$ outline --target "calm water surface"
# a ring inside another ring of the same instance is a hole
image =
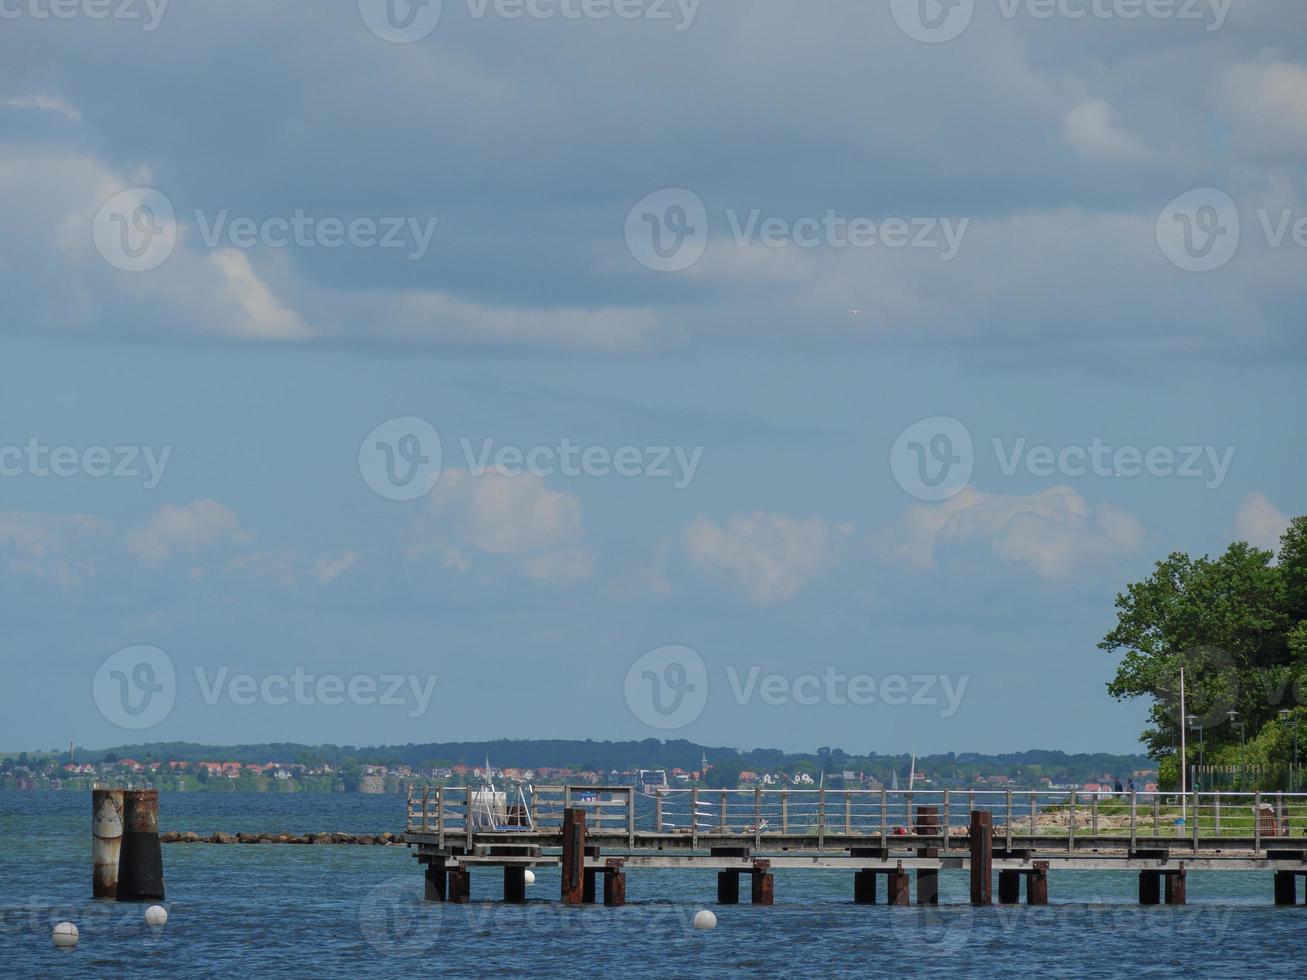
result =
[[[0,967],[13,976],[227,976],[360,977],[622,974],[682,977],[733,974],[837,976],[1248,977],[1307,977],[1307,909],[1275,909],[1270,874],[1190,874],[1188,907],[1140,909],[1135,875],[1089,872],[1052,874],[1049,908],[973,910],[966,905],[966,875],[942,875],[940,908],[932,910],[853,906],[851,875],[840,872],[779,872],[774,908],[753,910],[747,904],[718,910],[721,926],[708,934],[689,928],[693,913],[713,903],[716,877],[710,872],[629,872],[627,908],[560,909],[558,871],[540,871],[526,907],[499,905],[501,875],[488,871],[473,874],[473,904],[466,907],[424,905],[420,870],[407,848],[171,845],[164,848],[170,921],[157,933],[143,922],[143,906],[89,901],[89,793],[0,793]],[[402,830],[404,801],[396,796],[162,794],[163,830],[375,833]],[[49,929],[61,919],[78,923],[82,942],[75,951],[54,950]]]

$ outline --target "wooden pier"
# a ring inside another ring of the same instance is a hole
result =
[[[747,876],[752,904],[767,906],[775,902],[777,872],[838,868],[852,873],[851,897],[857,904],[875,904],[882,876],[887,905],[909,906],[913,873],[917,904],[937,904],[940,870],[968,871],[972,905],[992,905],[997,872],[999,904],[1019,903],[1023,879],[1028,905],[1048,905],[1051,874],[1078,870],[1130,871],[1139,874],[1139,903],[1184,905],[1189,871],[1260,872],[1267,875],[1276,905],[1297,905],[1300,878],[1307,877],[1307,794],[1220,793],[1097,795],[1045,791],[669,790],[647,793],[630,787],[532,787],[525,803],[493,814],[477,791],[444,787],[409,793],[405,840],[425,867],[428,901],[468,902],[471,874],[495,869],[503,874],[505,902],[525,902],[525,870],[536,867],[561,867],[561,902],[569,905],[626,903],[628,872],[662,867],[715,872],[718,904],[741,902],[741,879]]]

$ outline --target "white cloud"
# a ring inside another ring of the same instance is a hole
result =
[[[683,544],[687,554],[702,571],[727,574],[751,601],[761,604],[788,601],[806,587],[831,558],[832,527],[819,518],[798,519],[759,511],[749,515],[734,515],[722,526],[702,516],[694,520],[683,530]]]
[[[1258,156],[1281,158],[1295,164],[1307,151],[1307,65],[1266,60],[1261,62],[1236,65],[1223,72],[1213,85],[1212,96],[1214,107],[1231,128],[1235,142],[1243,150]]]
[[[883,556],[919,568],[933,567],[940,552],[975,542],[981,543],[996,557],[1023,565],[1042,579],[1053,580],[1066,578],[1078,569],[1134,552],[1143,539],[1143,528],[1134,517],[1107,504],[1093,508],[1071,488],[1060,485],[1030,496],[985,494],[970,486],[946,502],[911,507],[897,526],[883,533],[880,543]]]
[[[1236,514],[1232,535],[1236,540],[1245,541],[1263,550],[1278,551],[1280,539],[1289,526],[1290,518],[1276,507],[1264,493],[1253,493],[1244,497]]]
[[[81,113],[59,96],[35,95],[28,96],[0,98],[0,105],[18,109],[45,111],[60,115],[70,120],[76,121],[81,119]]]
[[[1118,162],[1146,162],[1154,159],[1154,154],[1142,141],[1120,129],[1114,122],[1114,109],[1108,102],[1097,99],[1087,99],[1067,111],[1062,120],[1062,134],[1065,141],[1081,155],[1088,158]]]
[[[314,330],[293,311],[288,309],[280,303],[269,288],[255,273],[245,253],[233,248],[217,251],[211,259],[223,275],[229,293],[239,305],[245,316],[236,322],[239,334],[259,339],[280,340],[300,340],[313,336]]]
[[[464,547],[442,542],[437,546],[444,567],[465,571],[471,564],[463,552],[467,549],[509,559],[530,578],[545,581],[566,581],[590,578],[594,570],[593,556],[585,538],[580,501],[571,493],[549,490],[543,478],[532,474],[510,474],[491,469],[478,477],[466,471],[446,471],[431,498],[436,513],[453,517],[452,529]]]
[[[321,584],[329,584],[356,564],[358,556],[354,551],[350,550],[335,558],[324,558],[315,563],[312,570],[313,577]]]
[[[130,533],[127,539],[127,550],[148,564],[155,565],[168,561],[175,554],[191,554],[218,543],[241,543],[249,539],[249,535],[241,530],[239,519],[233,511],[216,501],[202,500],[184,506],[164,505],[156,511],[145,526]]]
[[[17,576],[65,588],[75,586],[96,573],[96,554],[98,549],[93,541],[105,529],[97,519],[83,515],[52,515],[21,512],[0,512],[0,571]]]

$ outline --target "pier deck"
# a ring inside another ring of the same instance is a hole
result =
[[[968,871],[974,904],[990,904],[993,873],[999,874],[999,902],[1016,902],[1022,877],[1032,904],[1046,903],[1049,872],[1099,870],[1138,872],[1141,903],[1160,903],[1164,883],[1167,902],[1183,905],[1188,871],[1259,872],[1273,874],[1276,904],[1296,904],[1298,877],[1307,877],[1307,794],[1139,794],[1086,797],[1070,792],[703,790],[643,792],[631,787],[536,787],[517,804],[493,814],[481,796],[465,789],[438,788],[409,798],[406,840],[427,869],[428,899],[466,901],[467,877],[473,870],[504,869],[506,900],[521,900],[520,879],[527,868],[561,866],[565,904],[596,900],[596,877],[604,876],[606,905],[624,902],[626,871],[665,868],[695,869],[718,874],[718,902],[738,902],[739,875],[751,876],[754,902],[771,905],[775,871],[842,870],[855,872],[855,901],[875,901],[875,877],[886,876],[890,904],[907,904],[909,871],[916,873],[918,902],[935,903],[939,870]]]

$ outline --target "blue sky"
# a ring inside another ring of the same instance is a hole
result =
[[[563,16],[579,5],[543,0],[517,19],[511,5],[445,1],[438,9],[372,3],[134,3],[105,20],[84,0],[58,20],[40,0],[22,0],[0,24],[0,612],[0,745],[17,748],[141,740],[409,742],[501,737],[689,738],[727,745],[879,751],[1134,750],[1144,710],[1106,697],[1113,661],[1097,650],[1117,591],[1170,551],[1217,552],[1238,536],[1266,546],[1304,505],[1301,429],[1307,256],[1307,8],[1273,0],[1181,4],[1129,19],[1130,3],[957,5],[845,2],[626,3],[630,17]]]

